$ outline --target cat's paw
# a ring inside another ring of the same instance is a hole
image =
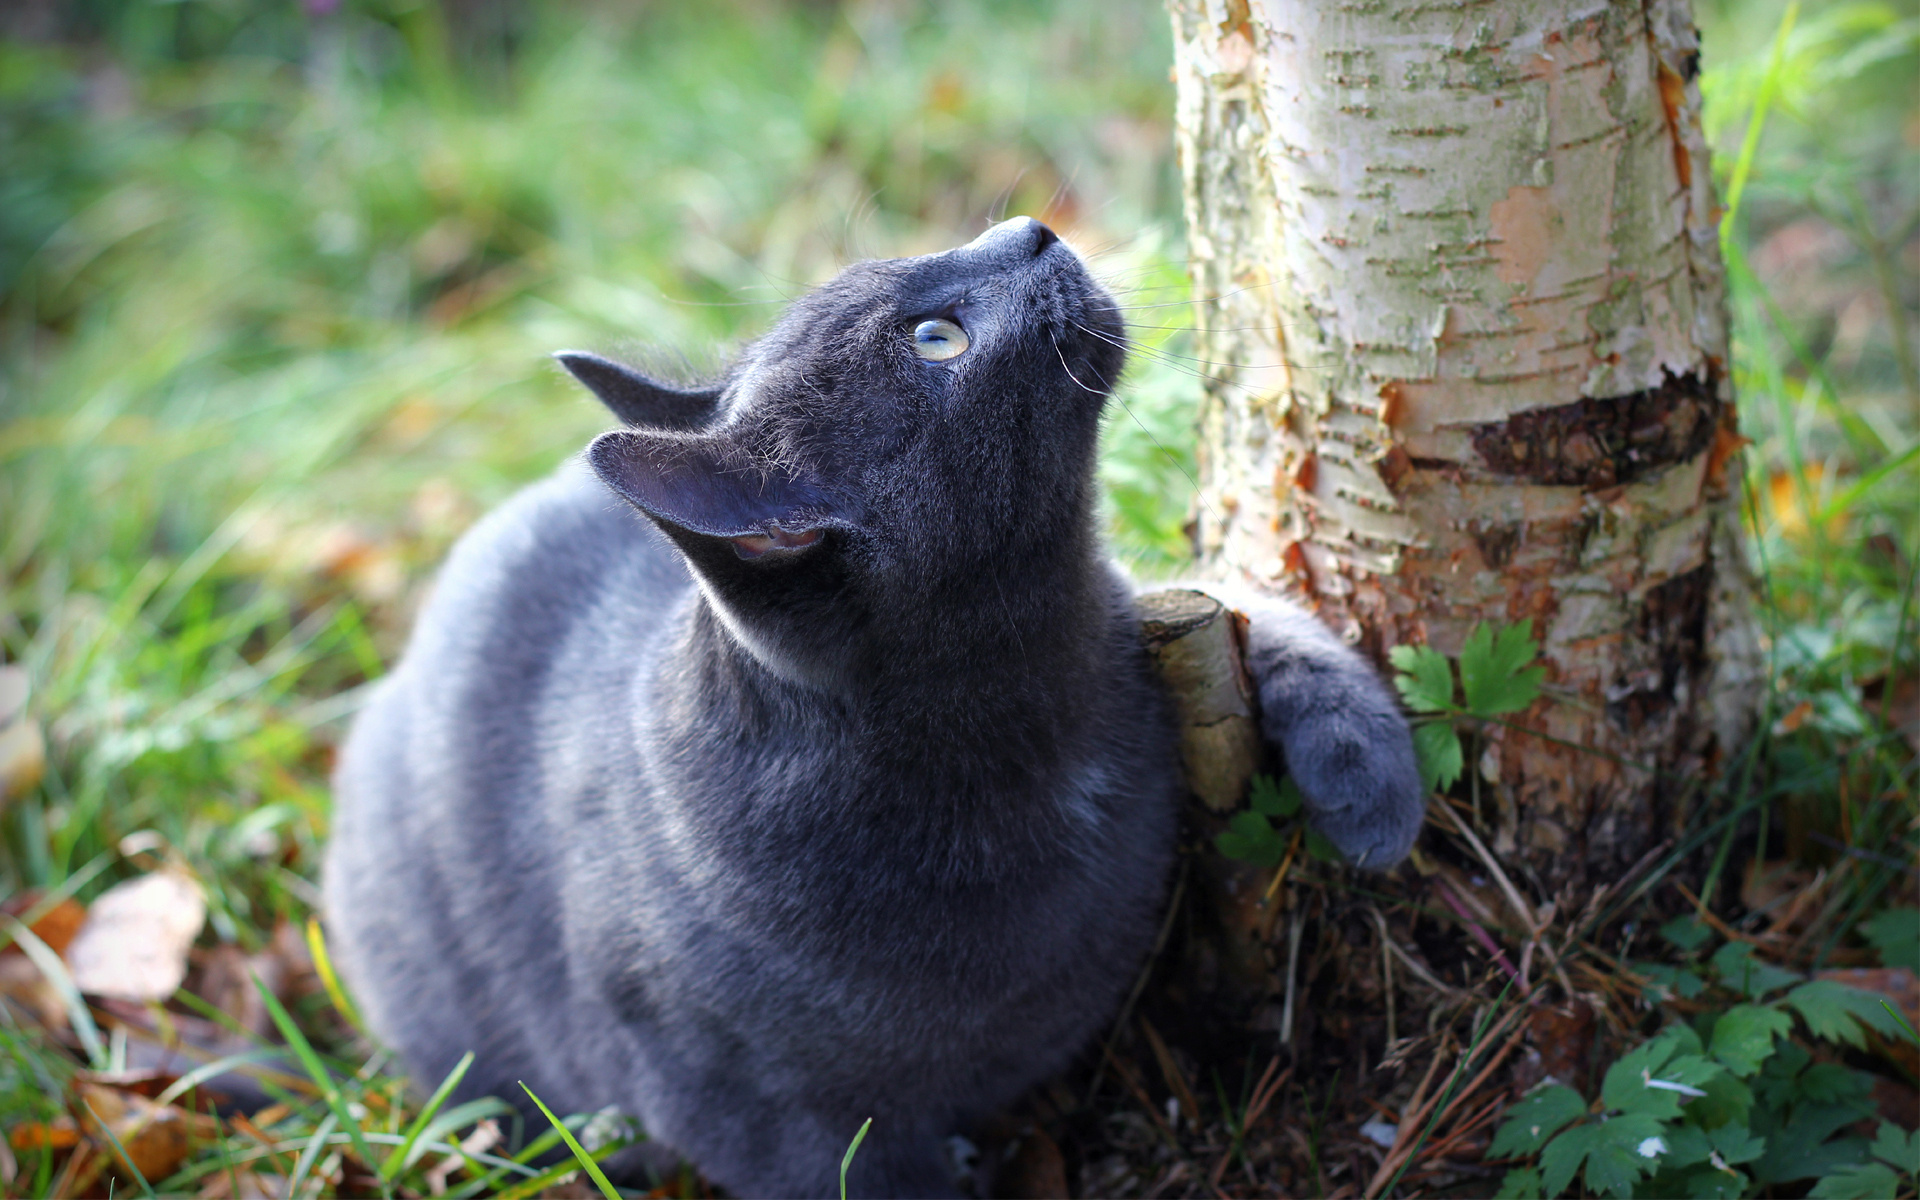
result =
[[[1286,769],[1302,792],[1311,822],[1354,865],[1377,870],[1392,866],[1408,854],[1422,825],[1426,799],[1409,727],[1397,700],[1369,663],[1311,615],[1284,601],[1240,594],[1221,597],[1248,617],[1247,665],[1260,695],[1262,733],[1282,753]]]
[[[1407,855],[1420,831],[1426,798],[1407,725],[1398,712],[1318,712],[1290,722],[1284,731],[1276,731],[1274,722],[1264,722],[1283,750],[1288,771],[1303,794],[1311,823],[1354,865],[1374,869],[1389,868]],[[1272,688],[1262,687],[1263,706],[1275,703],[1264,698]]]

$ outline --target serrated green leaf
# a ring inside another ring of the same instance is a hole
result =
[[[1328,839],[1310,826],[1305,833],[1304,848],[1310,856],[1320,861],[1332,864],[1339,864],[1345,861],[1336,846]]]
[[[1857,1048],[1864,1046],[1863,1025],[1891,1037],[1900,1027],[1874,994],[1831,980],[1813,980],[1793,989],[1785,998],[1787,1004],[1798,1011],[1813,1036],[1833,1041],[1840,1041]]]
[[[1285,841],[1273,828],[1266,818],[1258,813],[1243,811],[1233,815],[1229,820],[1229,828],[1214,838],[1215,849],[1227,857],[1265,867],[1276,867],[1285,853]]]
[[[1904,1132],[1891,1122],[1883,1121],[1878,1124],[1875,1140],[1870,1151],[1873,1157],[1890,1165],[1908,1175],[1920,1174],[1920,1129]]]
[[[1684,967],[1641,960],[1630,960],[1627,964],[1630,970],[1648,980],[1649,999],[1657,1003],[1676,996],[1691,998],[1699,995],[1708,986],[1701,977]]]
[[[1487,1153],[1490,1159],[1530,1155],[1540,1151],[1547,1141],[1568,1124],[1587,1113],[1587,1102],[1570,1087],[1552,1085],[1535,1091],[1510,1108]]]
[[[1760,1157],[1765,1151],[1766,1143],[1764,1138],[1754,1135],[1745,1126],[1729,1124],[1709,1132],[1708,1137],[1714,1151],[1719,1154],[1724,1162],[1735,1165],[1750,1162]]]
[[[1903,967],[1920,975],[1920,908],[1895,907],[1881,911],[1863,924],[1862,931],[1879,952],[1883,965],[1890,968]]]
[[[1272,818],[1290,818],[1299,812],[1303,803],[1303,796],[1291,777],[1285,777],[1277,782],[1271,775],[1257,774],[1252,778],[1249,796],[1249,804],[1253,811]]]
[[[1422,781],[1429,791],[1444,791],[1460,778],[1464,769],[1464,758],[1459,737],[1448,721],[1436,720],[1416,725],[1412,733]]]
[[[1689,1028],[1676,1026],[1618,1059],[1609,1069],[1603,1081],[1602,1102],[1608,1109],[1649,1114],[1665,1121],[1679,1118],[1682,1104],[1704,1095],[1704,1084],[1726,1068],[1701,1056],[1682,1052],[1699,1041]]]
[[[1518,1167],[1508,1171],[1503,1178],[1500,1186],[1492,1200],[1542,1200],[1544,1194],[1540,1172],[1532,1167]]]
[[[1530,665],[1538,656],[1539,649],[1531,634],[1531,619],[1494,630],[1486,624],[1477,625],[1465,641],[1460,656],[1460,675],[1466,710],[1483,717],[1525,710],[1538,696],[1546,673],[1543,667]]]
[[[1398,672],[1393,680],[1408,707],[1418,712],[1447,712],[1458,711],[1453,699],[1453,680],[1451,668],[1446,658],[1429,645],[1394,645],[1388,655]]]
[[[1901,1191],[1900,1180],[1893,1170],[1877,1162],[1844,1167],[1818,1180],[1808,1194],[1814,1200],[1881,1200],[1898,1195]]]
[[[1736,1200],[1749,1194],[1750,1180],[1746,1174],[1737,1170],[1706,1166],[1686,1173],[1673,1193],[1684,1196],[1691,1200]],[[1655,1189],[1648,1194],[1657,1196],[1669,1193]]]
[[[1711,930],[1694,916],[1688,915],[1674,918],[1660,926],[1659,933],[1661,937],[1682,951],[1692,951],[1698,949],[1712,937]]]
[[[1870,1077],[1861,1072],[1853,1070],[1838,1062],[1816,1062],[1805,1069],[1796,1080],[1799,1098],[1819,1105],[1846,1104],[1864,1101],[1871,1094],[1872,1082]]]
[[[1576,1171],[1584,1165],[1584,1178],[1589,1190],[1617,1196],[1630,1196],[1635,1181],[1652,1172],[1664,1147],[1664,1123],[1646,1114],[1626,1114],[1604,1122],[1574,1126],[1553,1139],[1544,1149],[1540,1163],[1545,1193],[1556,1196],[1565,1192]]]
[[[1792,1017],[1773,1008],[1743,1003],[1731,1008],[1716,1021],[1710,1047],[1712,1056],[1735,1074],[1743,1077],[1753,1075],[1773,1052],[1774,1038],[1791,1033]]]
[[[1683,1123],[1669,1127],[1665,1135],[1668,1148],[1666,1153],[1660,1157],[1662,1171],[1689,1167],[1707,1162],[1713,1149],[1707,1133],[1695,1126]]]
[[[1721,984],[1751,998],[1757,998],[1767,993],[1803,981],[1804,976],[1754,958],[1753,946],[1745,943],[1728,942],[1712,956],[1711,965]]]
[[[1701,1086],[1707,1095],[1691,1102],[1686,1108],[1688,1120],[1711,1132],[1726,1128],[1746,1129],[1753,1106],[1753,1092],[1747,1084],[1730,1072],[1723,1072]]]

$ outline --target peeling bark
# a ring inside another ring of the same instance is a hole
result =
[[[1497,794],[1496,842],[1554,884],[1626,866],[1660,835],[1673,798],[1742,735],[1761,679],[1728,464],[1740,447],[1728,383],[1724,290],[1696,83],[1698,44],[1686,0],[1605,3],[1600,0],[1170,0],[1176,43],[1177,127],[1205,380],[1197,548],[1212,569],[1303,598],[1369,652],[1420,640],[1454,654],[1476,622],[1532,619],[1546,650],[1551,694],[1515,722],[1586,751],[1502,728],[1490,731],[1478,767]]]

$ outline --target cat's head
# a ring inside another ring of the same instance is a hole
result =
[[[1124,332],[1115,306],[1071,249],[1039,221],[1018,217],[995,226],[966,246],[927,257],[860,263],[802,298],[710,388],[675,388],[593,355],[563,353],[559,360],[631,427],[605,434],[587,452],[596,473],[673,539],[724,616],[781,622],[833,605],[856,610],[868,585],[909,604],[917,592],[985,586],[1011,565],[1030,573],[1048,555],[1086,556],[1092,549],[1093,473],[1101,409],[1124,363]]]

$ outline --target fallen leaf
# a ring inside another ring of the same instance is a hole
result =
[[[79,1126],[70,1117],[60,1116],[49,1122],[26,1122],[12,1128],[8,1135],[8,1142],[14,1150],[23,1153],[48,1148],[58,1151],[70,1149],[80,1142]]]
[[[1056,1142],[1041,1128],[1034,1126],[1024,1131],[1012,1155],[995,1174],[993,1194],[1013,1200],[1062,1200],[1070,1195],[1063,1158]]]
[[[1776,721],[1772,731],[1775,736],[1784,736],[1798,730],[1813,712],[1813,703],[1809,700],[1802,700],[1791,710]]]
[[[99,1149],[111,1153],[111,1168],[118,1173],[125,1165],[99,1126],[104,1125],[142,1177],[152,1184],[173,1175],[185,1160],[189,1149],[189,1130],[185,1112],[171,1105],[162,1105],[135,1093],[82,1081],[78,1090],[86,1117],[82,1128]]]
[[[189,951],[206,918],[206,902],[197,882],[180,873],[164,869],[117,885],[96,899],[66,955],[75,983],[83,993],[135,1001],[162,1001],[171,996],[185,978]]]
[[[237,1169],[215,1173],[197,1195],[203,1200],[278,1200],[287,1193],[287,1181],[283,1176]]]
[[[63,956],[87,916],[86,906],[70,898],[65,898],[28,924],[32,933],[57,953]],[[44,893],[36,888],[9,897],[0,908],[7,915],[20,919],[40,905]],[[17,945],[9,944],[1,953],[24,956]]]

